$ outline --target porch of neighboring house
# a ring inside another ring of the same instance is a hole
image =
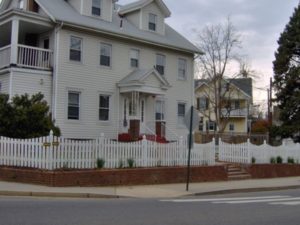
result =
[[[16,19],[12,19],[2,23],[0,22],[0,28],[1,32],[0,39],[0,69],[6,69],[4,68],[14,67],[30,69],[48,70],[48,71],[52,70],[53,60],[53,50],[50,49],[54,47],[53,46],[51,38],[51,30],[53,30],[52,26],[47,23],[39,23],[34,20],[28,19],[23,19],[20,18]]]

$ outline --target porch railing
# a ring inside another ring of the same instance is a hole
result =
[[[53,51],[46,49],[22,45],[18,45],[18,58],[17,63],[19,66],[35,68],[40,69],[51,69],[52,63]]]
[[[245,117],[249,114],[248,113],[246,108],[242,108],[240,109],[232,109],[228,111],[227,109],[222,109],[222,114],[230,117]]]
[[[0,68],[2,68],[10,65],[11,47],[9,44],[8,46],[7,46],[0,48]]]

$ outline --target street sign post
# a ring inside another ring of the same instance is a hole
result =
[[[197,110],[196,111],[192,105],[190,109],[188,112],[185,117],[184,122],[185,120],[185,124],[189,130],[189,145],[188,154],[187,171],[187,176],[186,191],[190,190],[189,189],[190,175],[190,167],[192,142],[192,134],[193,130],[195,130],[199,123],[199,118]]]

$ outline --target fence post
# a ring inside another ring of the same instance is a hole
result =
[[[215,165],[216,159],[216,142],[214,137],[212,138],[211,147],[211,154],[209,154],[209,159],[210,157],[209,161],[211,162],[211,165]]]
[[[250,147],[250,140],[248,137],[247,142],[247,147],[248,161],[249,165],[252,161],[252,155],[253,155],[251,150]]]
[[[183,136],[180,136],[179,141],[179,146],[180,160],[179,164],[182,165],[184,165],[184,162],[183,164],[184,160],[184,154],[183,156],[184,152],[183,140]]]
[[[97,151],[96,156],[95,163],[96,167],[97,167],[96,163],[98,159],[103,158],[105,160],[105,164],[103,165],[108,166],[108,162],[109,163],[107,158],[106,157],[105,153],[104,140],[104,133],[101,133],[100,135],[100,139],[99,139]]]
[[[49,149],[47,149],[48,151],[47,150],[48,160],[48,168],[46,169],[53,170],[53,161],[54,163],[53,158],[53,139],[54,141],[53,136],[53,132],[51,129],[50,131],[47,142],[49,143]]]
[[[145,167],[147,166],[147,160],[148,162],[147,155],[147,140],[145,135],[143,135],[142,144],[142,166]]]

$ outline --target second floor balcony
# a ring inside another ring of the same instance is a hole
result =
[[[45,70],[51,70],[52,66],[53,51],[52,50],[40,48],[29,46],[18,44],[17,47],[17,56],[16,63],[13,63],[11,59],[11,45],[3,46],[5,47],[0,48],[0,68],[3,68],[8,67],[13,64],[16,64],[16,66],[24,68],[40,69]]]
[[[248,109],[246,108],[241,108],[237,109],[222,109],[222,115],[225,117],[247,117],[248,115]]]

